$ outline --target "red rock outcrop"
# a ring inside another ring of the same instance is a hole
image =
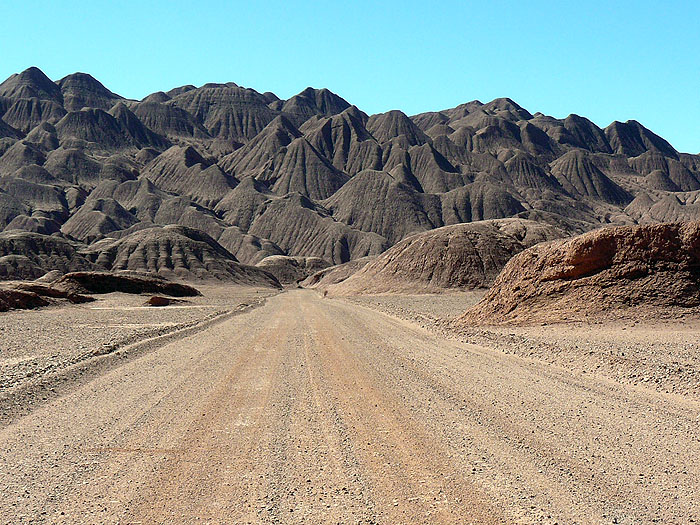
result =
[[[571,239],[537,245],[515,256],[505,267],[481,302],[466,312],[457,322],[461,324],[500,324],[562,321],[594,317],[616,316],[627,310],[638,308],[645,311],[670,307],[695,307],[700,305],[700,222],[690,222],[599,229]]]

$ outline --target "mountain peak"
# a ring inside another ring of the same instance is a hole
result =
[[[62,104],[63,98],[60,89],[57,84],[48,78],[38,67],[33,66],[28,68],[20,73],[12,75],[0,85],[0,96],[3,96],[14,99],[23,98],[37,98],[43,100],[52,100]]]

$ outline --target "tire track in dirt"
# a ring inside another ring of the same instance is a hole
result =
[[[622,385],[604,379],[572,374],[564,369],[454,341],[441,341],[415,325],[339,301],[329,301],[326,310],[340,309],[333,317],[347,320],[336,332],[350,341],[357,362],[366,362],[366,373],[376,384],[389,383],[389,390],[404,397],[421,420],[429,423],[436,441],[442,440],[454,450],[454,462],[463,465],[464,472],[474,469],[478,479],[505,508],[524,510],[527,521],[608,523],[644,520],[677,523],[697,518],[700,506],[693,496],[699,484],[693,474],[698,472],[700,405],[686,398]],[[371,350],[359,342],[376,341]]]
[[[310,308],[306,302],[303,306],[304,317],[313,321],[312,333],[323,364],[323,370],[327,370],[336,401],[351,432],[354,447],[381,506],[380,510],[383,523],[500,523],[507,522],[501,512],[489,503],[487,493],[453,468],[449,452],[436,447],[435,441],[423,425],[408,413],[404,403],[385,388],[386,382],[369,380],[368,371],[355,357],[344,337],[338,337],[337,319],[342,318],[347,323],[348,317],[333,318],[316,304]],[[365,342],[373,345],[377,341],[368,338]]]

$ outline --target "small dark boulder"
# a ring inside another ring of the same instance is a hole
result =
[[[161,296],[153,296],[145,303],[149,306],[160,307],[171,305],[173,301],[169,298]]]

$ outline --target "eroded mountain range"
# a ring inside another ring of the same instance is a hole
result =
[[[614,122],[604,129],[577,114],[559,119],[528,111],[509,99],[466,103],[451,109],[408,116],[397,110],[370,116],[329,90],[308,88],[287,100],[230,83],[180,87],[135,101],[118,96],[88,74],[76,73],[54,82],[34,66],[0,83],[0,278],[37,278],[49,270],[126,269],[197,278],[241,279],[250,273],[242,268],[272,255],[318,257],[333,265],[381,253],[410,234],[459,223],[516,217],[548,224],[572,235],[605,225],[687,220],[700,218],[700,156],[676,151],[669,143],[636,121]]]

